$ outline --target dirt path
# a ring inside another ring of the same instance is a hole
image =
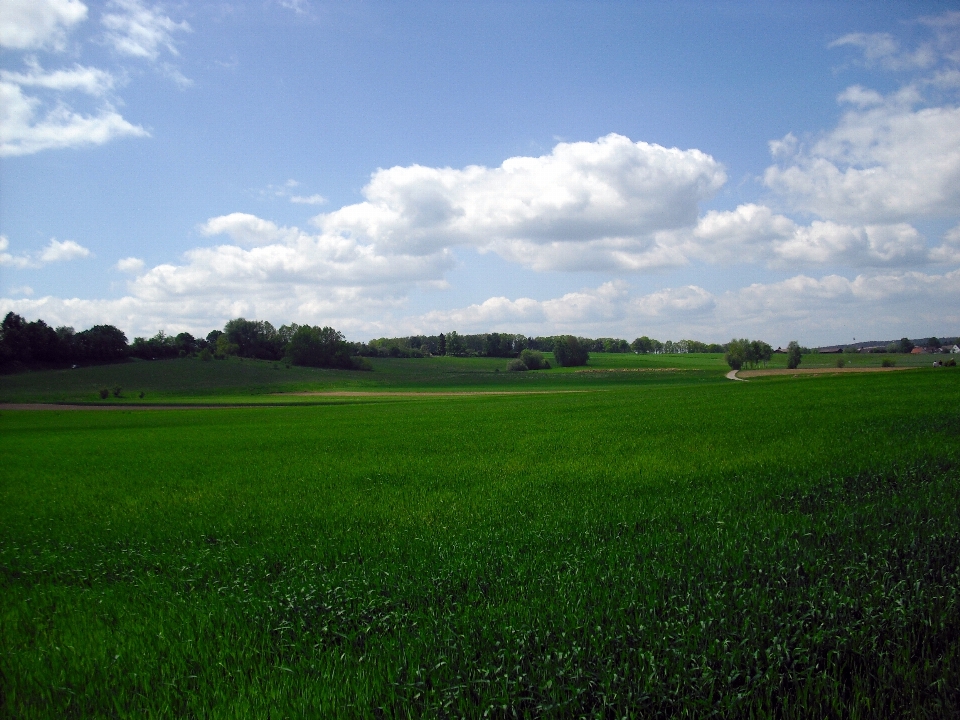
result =
[[[739,381],[743,381],[743,378],[738,377],[738,370],[732,370],[726,374],[726,378],[732,380]]]
[[[579,393],[590,392],[589,390],[534,390],[530,391],[309,391],[285,393],[276,393],[275,396],[332,397],[440,397],[473,396],[531,395]]]
[[[67,411],[86,410],[120,411],[125,410],[182,410],[215,409],[249,408],[264,407],[284,407],[287,405],[265,404],[238,404],[232,405],[228,404],[210,405],[166,405],[158,404],[150,405],[146,404],[130,405],[65,404],[49,403],[0,403],[0,412],[7,410],[63,410]]]
[[[786,369],[772,369],[742,370],[737,372],[736,377],[731,377],[732,373],[728,373],[727,378],[742,380],[746,378],[767,376],[788,375],[792,376],[830,374],[858,373],[884,372],[913,369],[912,368],[896,367],[843,368],[810,368]]]

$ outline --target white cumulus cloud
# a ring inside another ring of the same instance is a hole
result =
[[[589,266],[627,269],[674,264],[678,261],[654,243],[655,232],[695,225],[700,202],[711,197],[727,180],[721,164],[700,151],[661,147],[612,134],[593,142],[559,143],[548,156],[510,158],[497,168],[474,166],[463,168],[396,167],[377,171],[363,191],[366,201],[315,217],[314,221],[325,234],[357,238],[384,251],[429,254],[446,247],[470,245],[537,269],[569,269]]]
[[[79,0],[1,0],[0,5],[0,47],[23,50],[38,49],[62,49],[65,43],[68,31],[87,18],[88,7]]]

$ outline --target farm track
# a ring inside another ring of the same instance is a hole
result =
[[[472,396],[528,395],[537,395],[583,393],[592,392],[588,390],[539,390],[535,391],[309,391],[285,393],[278,393],[275,395],[315,397],[439,397]]]
[[[754,377],[788,375],[798,376],[803,375],[833,374],[883,372],[914,369],[907,367],[876,367],[854,368],[835,368],[777,369],[743,370],[727,373],[728,378],[741,380]]]

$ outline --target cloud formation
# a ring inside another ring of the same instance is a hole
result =
[[[23,253],[15,255],[6,252],[9,248],[9,239],[0,234],[0,266],[4,266],[23,269],[36,269],[50,263],[63,262],[89,257],[93,254],[89,249],[72,240],[61,241],[51,238],[47,245],[38,252],[30,253]]]
[[[809,149],[801,148],[784,164],[769,167],[763,176],[766,185],[780,194],[793,209],[812,213],[824,219],[867,224],[904,222],[924,217],[954,216],[960,206],[960,107],[951,106],[915,108],[918,98],[913,87],[884,99],[855,87],[840,96],[841,102],[857,105],[845,113],[838,126],[815,141]],[[792,142],[786,137],[775,149],[780,150]]]
[[[86,19],[88,8],[79,0],[4,0],[0,14],[0,47],[18,50],[31,50],[42,49],[59,50],[64,47],[68,33],[72,28]]]
[[[670,149],[612,134],[593,142],[559,143],[550,154],[540,157],[512,157],[496,168],[471,166],[461,169],[409,166],[376,171],[363,192],[366,201],[313,218],[324,234],[355,238],[385,251],[429,255],[441,248],[468,245],[492,252],[534,269],[580,269],[585,261],[595,268],[637,268],[674,263],[655,244],[654,233],[696,224],[698,203],[711,197],[727,179],[721,164],[699,150]]]
[[[105,30],[105,41],[119,54],[142,59],[157,60],[163,48],[173,56],[179,55],[174,37],[175,33],[190,32],[191,28],[186,21],[176,22],[162,12],[158,6],[150,7],[137,0],[111,0],[108,6],[111,11],[104,14],[101,19],[101,23]]]

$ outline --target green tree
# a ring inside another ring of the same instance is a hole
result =
[[[292,364],[302,366],[348,368],[353,366],[349,351],[349,347],[341,333],[330,327],[314,327],[303,325],[296,330],[286,348],[286,354]]]
[[[438,355],[442,356],[446,355],[447,346],[446,345],[446,338],[444,334],[440,332],[438,343]]]
[[[787,367],[790,369],[794,369],[798,368],[801,362],[801,349],[797,341],[790,341],[787,350]]]
[[[734,370],[740,370],[747,361],[748,357],[748,349],[750,345],[749,341],[745,339],[732,339],[728,345],[725,353],[724,358],[728,365]]]
[[[911,352],[915,346],[908,338],[904,337],[899,341],[899,352],[907,354]]]
[[[558,337],[553,347],[554,356],[558,365],[562,367],[582,366],[587,364],[589,357],[588,349],[575,337],[571,335]]]

